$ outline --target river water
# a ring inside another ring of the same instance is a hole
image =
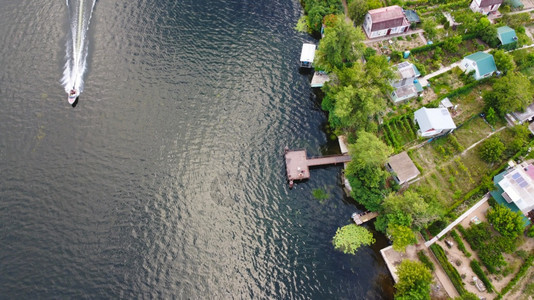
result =
[[[293,29],[302,10],[298,0],[268,0],[97,1],[87,35],[88,51],[84,88],[76,108],[69,107],[61,81],[70,26],[66,1],[0,0],[0,298],[188,298],[192,299],[269,298],[323,299],[328,298],[365,299],[391,299],[393,283],[378,251],[387,244],[379,234],[375,246],[362,248],[354,257],[334,250],[330,240],[338,227],[348,224],[351,213],[358,210],[352,201],[344,198],[339,183],[340,166],[314,169],[310,180],[289,190],[285,179],[283,147],[306,148],[310,156],[336,151],[323,129],[326,118],[312,93],[308,75],[299,73],[297,66],[302,42],[317,42]],[[313,198],[312,190],[318,188],[327,191],[331,197],[323,202]]]

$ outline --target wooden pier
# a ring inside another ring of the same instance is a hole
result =
[[[308,158],[307,155],[306,150],[300,150],[292,151],[287,148],[285,150],[285,156],[287,176],[289,181],[290,187],[293,187],[294,181],[299,180],[310,179],[310,174],[309,167],[345,163],[351,160],[350,156],[344,154],[342,155],[336,155],[313,158]]]
[[[360,214],[354,213],[352,216],[353,221],[358,225],[360,225],[377,217],[378,215],[378,213],[376,212],[372,212],[368,211]]]

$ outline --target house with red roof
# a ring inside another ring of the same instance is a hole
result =
[[[474,12],[478,12],[487,15],[492,12],[497,11],[500,6],[503,2],[503,0],[473,0],[470,6],[470,9]]]
[[[402,33],[407,31],[411,23],[407,19],[403,10],[399,5],[392,6],[369,10],[364,19],[363,28],[368,38],[373,38],[387,36],[389,35]]]

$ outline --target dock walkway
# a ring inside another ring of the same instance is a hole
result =
[[[345,154],[320,157],[312,158],[308,158],[307,155],[306,150],[300,150],[292,151],[286,148],[285,152],[286,170],[288,179],[291,187],[292,187],[294,180],[300,180],[309,179],[310,177],[309,167],[337,164],[345,163],[351,160],[350,156]]]
[[[352,218],[357,225],[360,225],[377,217],[378,215],[378,213],[376,212],[372,212],[368,211],[360,214],[354,213],[352,216]]]

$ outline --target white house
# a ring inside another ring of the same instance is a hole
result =
[[[370,10],[369,10],[365,17],[363,25],[364,32],[367,34],[368,38],[373,38],[406,32],[411,24],[407,19],[401,7],[397,5]]]
[[[462,60],[459,66],[461,70],[468,73],[475,70],[474,77],[477,80],[492,76],[495,71],[497,71],[496,66],[494,59],[492,55],[484,52],[478,52],[467,56]]]
[[[499,174],[494,177],[494,183],[498,189],[491,194],[499,200],[503,200],[498,198],[502,197],[509,205],[512,204],[526,216],[534,209],[534,165],[524,163],[515,166],[502,173]]]
[[[316,49],[316,45],[312,44],[304,43],[302,49],[300,59],[300,67],[307,68],[312,68],[312,66],[314,59]]]
[[[474,12],[478,12],[487,15],[492,12],[497,11],[500,6],[503,2],[503,0],[473,0],[471,4],[470,5],[470,9]]]
[[[423,137],[433,137],[446,134],[453,131],[456,127],[456,126],[447,108],[426,108],[424,107],[414,112],[414,121],[419,127],[418,134]]]

